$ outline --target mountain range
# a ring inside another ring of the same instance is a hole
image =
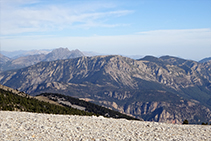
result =
[[[65,59],[75,58],[80,57],[85,55],[77,49],[75,50],[70,51],[66,48],[58,48],[48,53],[41,51],[43,52],[38,52],[37,50],[34,54],[31,52],[26,53],[29,54],[33,54],[31,55],[23,55],[14,59],[9,58],[1,54],[0,57],[0,64],[1,66],[0,71],[4,71],[9,70],[22,68],[33,65],[39,62],[51,61]]]
[[[100,56],[88,57],[84,56],[71,59],[64,59],[65,57],[61,55],[60,60],[50,61],[56,57],[47,57],[51,59],[37,63],[38,64],[15,70],[11,70],[0,73],[0,83],[2,84],[27,93],[34,96],[46,92],[63,94],[75,97],[101,105],[145,120],[152,121],[180,123],[186,118],[191,123],[211,122],[211,62],[209,61],[203,63],[170,56],[155,57],[149,56],[136,60],[118,55],[107,55],[105,56]],[[55,56],[63,53],[59,53],[52,56]]]
[[[46,50],[24,50],[10,51],[1,51],[1,54],[8,57],[12,59],[16,59],[20,57],[32,55],[45,54],[47,54],[51,52],[53,50],[44,49]]]
[[[211,57],[206,57],[208,58],[205,58],[199,61],[199,63],[204,63],[210,61],[211,61]]]

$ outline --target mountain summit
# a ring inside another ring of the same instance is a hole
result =
[[[57,49],[56,49],[46,55],[44,60],[42,61],[51,61],[65,59],[75,58],[79,57],[84,56],[84,54],[78,50],[77,49],[75,50],[69,51],[69,49],[67,48],[59,48]]]
[[[51,61],[65,59],[75,58],[80,57],[85,55],[77,49],[75,50],[69,51],[68,48],[58,48],[47,54],[39,54],[24,56],[20,57],[16,59],[12,59],[6,58],[6,57],[2,55],[0,56],[2,61],[0,63],[1,67],[2,66],[0,71],[4,71],[9,70],[22,68],[30,66],[35,64],[39,62],[47,61]]]
[[[211,70],[210,72],[211,62],[201,63],[189,60],[168,56],[157,58],[152,56],[148,56],[140,60],[136,60],[117,55],[107,55],[109,56],[81,57],[70,59],[59,60],[48,62],[41,62],[29,67],[17,70],[7,71],[0,73],[0,83],[2,84],[28,93],[34,95],[46,92],[60,93],[92,101],[96,103],[134,116],[146,120],[182,123],[185,117],[191,123],[209,122],[211,119]]]

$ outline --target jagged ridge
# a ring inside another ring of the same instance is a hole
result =
[[[40,54],[30,55],[19,57],[16,59],[12,59],[6,58],[6,57],[2,55],[0,56],[1,60],[0,64],[2,67],[1,66],[1,71],[11,70],[14,69],[18,69],[33,65],[39,62],[47,61],[51,61],[65,59],[75,58],[80,57],[85,55],[77,49],[75,50],[70,51],[66,48],[58,48],[47,54]]]
[[[60,60],[49,62],[42,62],[32,66],[18,70],[4,72],[0,74],[0,82],[6,85],[34,95],[43,92],[56,92],[83,98],[87,98],[91,99],[96,103],[113,108],[125,113],[132,114],[138,117],[143,117],[148,120],[163,121],[161,117],[159,119],[157,116],[168,113],[167,115],[177,115],[181,108],[188,107],[191,112],[197,109],[180,102],[175,103],[178,108],[173,113],[165,109],[171,109],[174,105],[170,104],[176,101],[185,101],[185,99],[197,105],[203,105],[202,107],[198,106],[198,111],[205,108],[208,112],[211,105],[210,101],[211,97],[211,62],[202,63],[198,63],[194,61],[181,59],[174,57],[166,56],[158,58],[149,56],[139,60],[134,60],[129,58],[116,55],[112,55],[110,56],[83,57],[72,59]],[[156,103],[163,106],[159,107],[159,106],[149,112],[134,112],[136,108],[145,111],[142,108],[147,102]],[[192,117],[184,114],[183,110],[183,116],[170,116],[169,121],[177,120],[181,122],[183,117],[187,117],[196,122],[199,118]],[[143,98],[148,97],[152,95],[153,101],[145,100],[144,102]],[[210,120],[210,111],[206,116],[206,120]],[[143,102],[138,107],[133,104],[138,102]],[[161,109],[156,113],[156,109]],[[164,106],[163,102],[168,104]],[[166,116],[164,119],[168,121]],[[133,107],[129,109],[126,107]]]

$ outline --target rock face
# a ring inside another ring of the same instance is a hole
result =
[[[4,64],[9,61],[11,60],[11,59],[1,54],[0,55],[0,64]]]
[[[127,106],[125,110],[127,114],[128,113],[138,116],[138,115],[142,115],[143,118],[148,121],[154,121],[172,123],[182,123],[184,119],[188,119],[190,123],[194,123],[198,122],[198,123],[202,122],[206,120],[210,121],[211,117],[211,113],[210,109],[190,101],[182,101],[182,99],[180,103],[160,102],[137,102],[133,104]],[[198,121],[194,121],[196,120],[193,118],[197,118]]]
[[[108,56],[82,57],[73,59],[59,60],[48,62],[41,62],[35,65],[26,68],[0,73],[0,83],[10,87],[24,91],[32,95],[38,94],[42,92],[55,92],[77,97],[90,99],[94,102],[120,111],[147,120],[156,121],[181,123],[185,118],[189,120],[193,123],[207,122],[210,121],[211,97],[211,62],[202,63],[169,56],[165,56],[158,58],[151,56],[147,56],[139,60],[135,60],[125,57],[112,55],[114,56]],[[193,112],[198,111],[197,114]]]
[[[84,56],[84,54],[78,50],[77,49],[75,50],[69,51],[68,48],[58,48],[60,49],[56,49],[51,52],[44,57],[46,58],[42,60],[45,61],[51,61],[65,59],[75,58],[79,57]]]
[[[39,54],[23,56],[16,59],[11,59],[1,56],[1,60],[0,64],[2,65],[1,70],[2,71],[4,71],[9,70],[22,68],[33,65],[39,62],[50,61],[65,59],[75,58],[79,57],[84,56],[83,53],[76,49],[76,50],[69,51],[67,48],[58,48],[47,54]]]

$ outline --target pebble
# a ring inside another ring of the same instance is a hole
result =
[[[174,140],[190,140],[195,141],[202,140],[211,141],[211,126],[207,125],[183,125],[171,124],[152,122],[141,121],[137,121],[122,119],[117,119],[92,116],[61,115],[45,114],[35,113],[7,111],[0,111],[0,140],[38,140],[45,140],[49,141],[54,140],[89,141],[113,141],[117,140],[128,141],[135,141],[146,140],[150,141],[159,140],[165,141]]]

